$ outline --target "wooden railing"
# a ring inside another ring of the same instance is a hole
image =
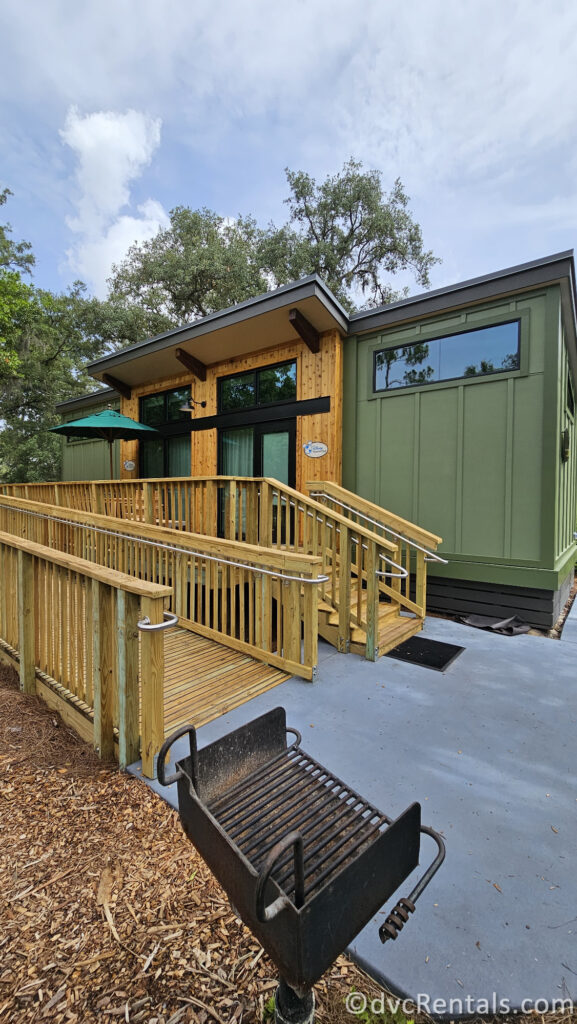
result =
[[[86,739],[92,742],[102,758],[112,759],[118,739],[118,760],[123,767],[142,756],[144,774],[153,778],[155,757],[164,739],[163,708],[164,647],[162,633],[139,632],[137,622],[146,617],[154,624],[163,622],[164,602],[172,594],[169,586],[146,582],[4,531],[0,533],[0,650],[18,665],[21,689],[27,693],[38,693]]]
[[[321,560],[312,553],[271,549],[236,541],[181,532],[140,522],[135,532],[134,522],[5,496],[0,498],[0,528],[138,578],[171,587],[170,608],[184,625],[199,633],[305,679],[314,679],[318,658],[318,607]]]
[[[32,500],[86,512],[95,512],[133,522],[142,522],[212,536],[217,536],[219,523],[230,503],[230,495],[236,493],[236,477],[183,477],[128,480],[59,482],[24,484],[0,484],[0,494]]]
[[[397,543],[289,487],[271,479],[228,477],[187,477],[128,481],[74,482],[28,485],[4,485],[4,492],[24,497],[28,487],[28,497],[84,511],[101,509],[122,520],[163,526],[231,541],[320,559],[321,574],[329,577],[318,592],[321,603],[339,614],[337,647],[343,652],[349,649],[352,627],[359,627],[366,635],[365,656],[372,660],[378,655],[378,614],[380,601],[399,601],[408,611],[417,606],[401,589],[398,579],[407,574],[406,565],[399,567]]]
[[[350,522],[361,525],[381,537],[396,541],[398,548],[398,559],[408,573],[405,577],[393,581],[390,588],[403,608],[424,619],[426,612],[426,590],[427,560],[446,561],[434,554],[442,538],[329,481],[315,481],[305,485],[311,497],[316,501],[346,517]]]
[[[330,482],[311,483],[309,496],[270,479],[223,477],[180,478],[17,485],[4,485],[4,492],[31,497],[84,511],[101,510],[124,521],[139,522],[214,537],[219,536],[228,541],[319,558],[321,574],[329,577],[318,592],[322,604],[339,612],[338,649],[348,650],[352,628],[357,626],[366,633],[366,656],[372,660],[378,651],[377,622],[380,602],[395,602],[402,609],[423,620],[426,613],[427,552],[433,552],[442,539]]]

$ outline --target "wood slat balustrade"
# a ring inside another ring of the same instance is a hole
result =
[[[133,522],[5,496],[0,498],[0,528],[150,582],[171,585],[170,608],[183,623],[195,631],[283,670],[310,680],[314,677],[318,656],[318,577],[322,560],[309,553],[264,548],[259,545],[197,535],[143,523],[135,531]]]
[[[139,747],[139,685],[140,694],[143,771],[150,778],[154,773],[154,760],[164,736],[163,700],[158,698],[164,675],[162,634],[143,634],[140,664],[138,654],[139,636],[137,622],[147,614],[151,622],[162,622],[165,602],[171,597],[171,587],[144,581],[4,531],[0,533],[0,647],[18,663],[22,691],[42,695],[84,738],[90,740],[103,758],[112,759],[116,734],[120,765],[125,766],[137,758]]]

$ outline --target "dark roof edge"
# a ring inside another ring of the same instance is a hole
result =
[[[577,304],[575,300],[575,270],[573,249],[562,252],[445,287],[420,294],[377,309],[353,314],[349,320],[350,333],[354,334],[377,330],[385,326],[426,315],[430,315],[456,305],[463,305],[522,288],[535,287],[566,277],[570,279],[574,311]]]
[[[214,329],[223,326],[231,326],[254,315],[274,309],[286,304],[285,300],[294,292],[293,301],[314,296],[318,297],[340,325],[345,334],[348,330],[348,315],[339,302],[317,274],[313,274],[296,282],[289,283],[271,292],[267,292],[236,305],[216,312],[198,320],[143,341],[88,364],[87,369],[89,373],[94,374],[143,354],[168,348],[180,337],[184,335],[192,337],[205,334]]]
[[[97,391],[67,399],[55,405],[56,410],[64,410],[71,409],[75,407],[84,405],[88,406],[98,404],[103,400],[105,401],[121,397],[115,389],[109,388],[103,388]]]

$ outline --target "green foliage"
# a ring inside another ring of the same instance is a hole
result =
[[[250,216],[228,220],[207,209],[194,210],[180,206],[170,213],[170,227],[143,243],[132,246],[123,262],[112,270],[109,299],[116,305],[141,308],[158,333],[235,304],[278,286],[316,272],[348,310],[354,309],[360,297],[362,306],[381,305],[397,297],[386,276],[411,269],[420,285],[428,286],[430,269],[437,261],[423,246],[421,230],[408,211],[408,198],[399,180],[388,194],[384,192],[379,171],[363,171],[361,164],[350,159],[341,172],[318,184],[308,173],[288,171],[290,221],[279,228],[274,225],[262,230]]]
[[[58,402],[93,389],[93,384],[79,367],[101,349],[103,342],[88,335],[83,326],[84,301],[80,289],[76,288],[60,297],[46,291],[32,289],[26,317],[12,335],[19,369],[16,374],[0,383],[0,419],[4,422],[0,437],[0,466],[2,478],[7,481],[38,481],[58,478],[60,466],[61,440],[48,429],[61,421],[55,407]]]
[[[18,346],[18,339],[34,319],[35,313],[35,307],[33,290],[31,286],[24,284],[19,273],[15,271],[0,269],[0,384],[5,380],[11,378],[17,374],[19,365]]]
[[[8,237],[11,233],[10,224],[0,225],[0,270],[21,270],[30,273],[35,261],[30,243],[24,241],[15,243]],[[0,206],[5,205],[9,196],[13,194],[10,189],[4,188],[0,193]]]
[[[271,995],[265,1004],[264,1009],[263,1017],[262,1018],[263,1024],[269,1024],[269,1022],[274,1022],[275,1018],[275,996]]]
[[[280,284],[316,272],[348,310],[353,310],[359,297],[363,306],[374,306],[388,303],[399,297],[384,276],[411,269],[418,283],[426,287],[429,283],[429,271],[438,260],[424,248],[420,226],[412,219],[408,207],[408,198],[399,179],[388,194],[384,193],[380,171],[363,171],[361,163],[351,159],[343,167],[341,172],[318,183],[308,173],[285,170],[291,194],[286,201],[290,210],[290,223],[279,230],[270,227],[264,249],[269,270]]]
[[[207,209],[194,210],[178,206],[170,213],[170,227],[144,243],[132,246],[122,264],[114,267],[110,283],[110,299],[114,305],[138,305],[156,326],[156,333],[236,304],[267,290],[267,280],[262,271],[260,254],[262,234],[253,219],[240,217],[232,222]]]

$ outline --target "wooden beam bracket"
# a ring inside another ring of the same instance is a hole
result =
[[[176,358],[191,372],[202,382],[206,381],[207,373],[206,365],[186,351],[178,347],[175,351]]]
[[[108,386],[114,389],[124,398],[128,400],[132,398],[132,390],[130,386],[111,375],[106,373],[102,375],[102,381]]]
[[[289,311],[289,321],[293,327],[310,350],[314,354],[318,353],[320,349],[320,334],[309,321],[296,307]]]

